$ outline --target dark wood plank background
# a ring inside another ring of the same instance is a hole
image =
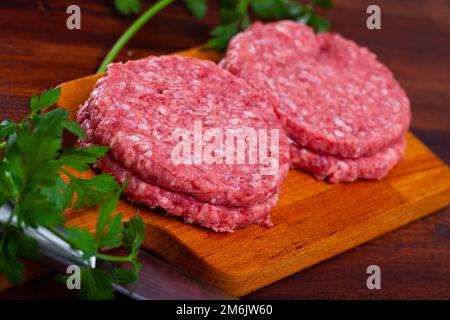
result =
[[[11,118],[17,120],[26,114],[29,96],[41,90],[69,80],[94,73],[110,46],[133,19],[122,16],[115,11],[111,0],[82,1],[78,0],[0,1],[0,119]],[[324,14],[332,19],[332,30],[339,32],[376,52],[382,61],[391,68],[410,96],[414,115],[412,125],[413,131],[449,164],[450,154],[450,2],[446,0],[423,1],[419,0],[337,0],[334,9]],[[245,297],[249,299],[343,299],[376,298],[420,299],[425,298],[450,299],[450,208],[442,211],[316,266],[266,287]],[[218,1],[210,0],[210,10],[206,18],[201,21],[194,19],[179,2],[162,12],[141,30],[120,56],[120,60],[133,59],[152,54],[170,53],[202,44],[208,39],[208,33],[218,20]],[[51,275],[47,275],[0,294],[0,299],[28,298],[36,299],[73,297],[70,293],[53,281]],[[382,30],[370,31],[365,28],[367,6],[376,2],[382,9]],[[380,265],[382,272],[382,289],[377,292],[366,289],[366,267],[372,264]],[[80,5],[82,12],[82,29],[74,31],[66,29],[66,7],[71,4]]]

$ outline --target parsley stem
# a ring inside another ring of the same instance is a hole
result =
[[[105,254],[99,253],[97,253],[96,256],[99,259],[107,261],[118,262],[132,262],[132,260],[133,260],[131,256],[113,256]]]
[[[113,62],[116,57],[121,50],[126,44],[143,25],[151,18],[160,11],[175,1],[176,0],[160,0],[152,6],[135,21],[121,36],[110,50],[97,71],[97,73],[101,73],[106,71],[108,65]]]

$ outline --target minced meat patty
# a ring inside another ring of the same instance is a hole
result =
[[[109,65],[107,74],[97,82],[89,98],[79,109],[77,120],[86,132],[87,138],[82,145],[97,144],[110,146],[110,153],[98,162],[97,167],[106,172],[110,172],[120,181],[130,178],[125,193],[130,200],[166,209],[169,214],[181,216],[186,220],[219,231],[231,231],[237,227],[252,223],[270,225],[269,212],[277,202],[281,187],[289,169],[289,150],[288,139],[268,101],[245,81],[220,68],[212,62],[177,56],[162,56]],[[193,141],[196,124],[200,124],[203,135],[212,130],[224,139],[222,146],[211,144],[216,138],[211,141],[203,136],[203,143],[213,147],[208,154],[218,157],[219,161],[209,162],[201,157],[206,150],[197,148],[199,142]],[[191,149],[187,157],[188,163],[173,161],[174,149],[186,138]],[[240,129],[256,132],[257,141],[246,135],[233,137],[227,145],[227,132]],[[244,151],[239,153],[236,139],[244,138]],[[230,163],[225,160],[229,153],[235,159]],[[180,131],[187,134],[173,137],[173,133]],[[256,141],[256,149],[250,150],[250,144]],[[265,154],[269,162],[261,160],[261,154]],[[200,162],[196,163],[194,159],[200,152]],[[239,154],[244,155],[237,163]]]
[[[255,23],[247,30],[232,39],[225,57],[220,63],[221,67],[246,80],[261,92],[266,94],[288,134],[297,144],[310,150],[346,158],[356,158],[375,154],[384,149],[391,146],[403,136],[409,125],[411,116],[409,101],[405,93],[388,68],[378,61],[375,55],[367,49],[359,46],[354,42],[334,33],[321,33],[316,35],[310,27],[290,20],[265,24]]]

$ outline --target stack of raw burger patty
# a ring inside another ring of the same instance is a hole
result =
[[[161,207],[170,214],[182,217],[189,223],[195,223],[219,231],[231,231],[238,227],[254,223],[271,226],[269,212],[277,202],[281,186],[289,169],[289,148],[287,136],[280,129],[279,148],[279,168],[275,175],[262,175],[262,169],[266,164],[232,164],[220,163],[178,164],[171,159],[172,151],[179,142],[171,136],[176,129],[193,130],[195,121],[201,121],[203,132],[212,127],[222,130],[230,128],[276,129],[280,127],[271,105],[254,89],[243,80],[220,68],[212,62],[177,56],[163,56],[109,65],[107,74],[97,82],[91,96],[80,108],[77,120],[86,131],[87,137],[83,144],[88,145],[92,143],[109,146],[111,151],[95,165],[101,170],[112,173],[121,183],[128,179],[125,195],[131,200],[153,207]],[[225,150],[215,149],[211,154],[220,156]]]
[[[271,102],[278,117],[290,138],[290,148],[291,166],[309,172],[319,179],[327,179],[331,182],[352,181],[359,178],[368,179],[382,179],[401,158],[405,149],[405,133],[408,129],[411,117],[409,101],[405,93],[388,69],[378,61],[373,53],[351,41],[333,33],[322,33],[317,35],[307,26],[295,22],[283,21],[269,24],[255,23],[246,31],[236,36],[231,42],[225,57],[220,63],[221,67],[242,78],[264,95]]]

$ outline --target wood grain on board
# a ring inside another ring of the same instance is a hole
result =
[[[198,278],[202,279],[237,296],[241,296],[343,252],[444,207],[450,203],[450,169],[412,134],[407,133],[408,145],[404,160],[382,181],[360,181],[335,185],[317,181],[310,176],[299,171],[291,170],[283,186],[278,206],[270,213],[275,227],[268,229],[255,225],[240,229],[230,234],[218,233],[192,225],[183,223],[180,219],[168,216],[161,210],[151,210],[142,206],[138,207],[122,200],[117,209],[127,218],[132,217],[139,210],[146,224],[146,236],[143,247]],[[61,84],[62,94],[57,106],[66,108],[74,116],[80,104],[88,98],[95,82],[101,75],[95,75]],[[68,224],[85,227],[94,230],[97,214],[95,208],[69,212],[66,216]],[[220,57],[216,52],[194,49],[177,53],[217,61]],[[83,173],[86,177],[96,173],[92,171]]]

